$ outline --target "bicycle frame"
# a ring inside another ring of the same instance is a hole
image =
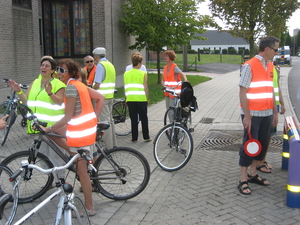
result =
[[[37,212],[46,205],[54,198],[60,195],[60,200],[58,206],[57,215],[56,213],[55,225],[59,225],[62,217],[63,210],[64,208],[67,212],[64,217],[66,223],[64,224],[69,224],[71,223],[70,219],[71,213],[70,209],[73,209],[75,211],[77,219],[82,223],[82,221],[79,213],[77,209],[70,201],[71,198],[72,200],[74,195],[75,194],[71,193],[68,194],[64,192],[63,185],[62,187],[63,182],[60,181],[57,175],[57,172],[68,168],[72,165],[75,160],[82,156],[79,153],[72,157],[72,159],[65,165],[60,167],[56,167],[48,169],[44,169],[32,164],[30,164],[26,161],[21,161],[22,166],[23,167],[12,175],[12,177],[16,177],[22,173],[24,169],[23,168],[35,169],[43,173],[47,174],[52,173],[55,179],[56,184],[57,186],[57,190],[48,197],[29,212],[15,223],[17,225],[22,224],[26,221]],[[20,182],[20,178],[19,178],[17,182]],[[67,201],[67,205],[65,204]]]

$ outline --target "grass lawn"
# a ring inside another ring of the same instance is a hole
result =
[[[188,54],[188,66],[189,70],[191,70],[195,71],[195,64],[199,65],[211,63],[222,63],[241,64],[243,61],[242,56],[240,55],[234,55],[206,54],[201,54],[200,57],[200,61],[198,61],[198,55],[196,54]],[[182,54],[176,54],[176,59],[174,62],[178,65],[180,69],[184,69],[182,67],[183,63]],[[157,68],[157,64],[155,60],[146,63],[146,67],[149,69],[155,69]],[[164,67],[165,63],[162,58],[161,61],[161,69]]]
[[[161,84],[157,84],[157,74],[150,73],[148,76],[148,80],[149,96],[150,100],[149,105],[156,103],[160,101],[164,100],[164,97]],[[192,86],[194,86],[201,83],[206,81],[211,80],[211,78],[197,75],[187,75],[187,79],[188,79]],[[125,97],[124,93],[124,89],[122,86],[121,88],[117,88],[118,91],[117,94],[115,94],[114,98],[123,98]]]

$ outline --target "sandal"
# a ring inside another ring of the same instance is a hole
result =
[[[254,183],[264,186],[269,186],[269,184],[267,184],[264,182],[268,180],[262,178],[257,175],[259,174],[257,174],[254,176],[252,176],[248,174],[248,178],[249,176],[248,182],[253,183]]]
[[[262,162],[266,165],[269,170],[272,170],[272,166],[269,165],[267,161]]]
[[[262,164],[264,165],[259,165],[255,168],[258,170],[264,173],[271,173],[272,172],[270,168],[268,168],[266,164]],[[264,168],[267,170],[262,170]]]
[[[240,193],[245,195],[249,195],[251,194],[251,189],[250,188],[248,185],[248,182],[246,181],[239,181],[239,183],[237,187]],[[249,189],[250,191],[250,192],[243,192],[247,189]],[[242,187],[244,186],[242,185],[247,185],[247,186]]]

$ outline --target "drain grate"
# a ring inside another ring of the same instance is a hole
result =
[[[204,117],[200,120],[200,124],[201,123],[209,124],[213,122],[214,118],[210,118]]]
[[[207,136],[200,144],[198,148],[202,150],[222,150],[233,151],[237,151],[240,149],[242,142],[243,131],[227,131],[229,130],[220,131],[212,130]],[[282,149],[282,137],[279,133],[278,135],[272,136],[270,142],[269,151],[281,151]]]

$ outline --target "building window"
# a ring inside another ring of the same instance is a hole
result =
[[[91,6],[90,0],[70,0],[66,1],[54,0],[43,0],[43,19],[45,51],[45,55],[50,55],[54,57],[80,57],[87,54],[90,54],[92,45],[91,40],[91,14],[90,10]]]
[[[13,0],[12,3],[13,5],[22,7],[26,8],[31,9],[31,0]]]

